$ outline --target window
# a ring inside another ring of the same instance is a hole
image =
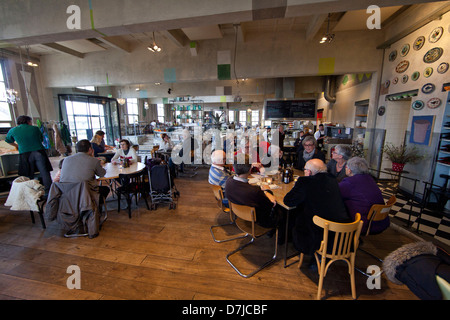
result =
[[[235,112],[233,111],[229,111],[229,114],[228,119],[229,123],[234,122],[235,120]]]
[[[240,110],[239,113],[239,122],[242,126],[246,126],[247,118],[247,111],[245,110]]]
[[[251,115],[251,123],[252,127],[254,127],[259,124],[259,110],[252,110]]]
[[[129,98],[131,99],[127,99],[127,112],[128,124],[131,125],[138,121],[138,99],[136,98]]]
[[[82,86],[80,87],[75,87],[78,89],[85,91],[96,92],[96,87],[94,86]]]
[[[12,117],[11,112],[10,105],[7,100],[6,81],[6,75],[3,71],[3,61],[0,61],[0,127],[12,127]]]
[[[71,101],[69,100],[65,102],[68,121],[72,135],[74,133],[78,140],[85,139],[90,140],[97,130],[103,130],[107,136],[106,121],[104,113],[104,107],[101,103],[78,101]]]
[[[164,104],[157,104],[157,110],[158,120],[160,123],[164,123],[165,121],[165,117]]]

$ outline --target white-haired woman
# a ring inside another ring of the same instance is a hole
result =
[[[342,198],[352,219],[354,219],[356,213],[360,213],[361,219],[364,223],[362,233],[367,232],[368,222],[367,217],[370,209],[373,204],[383,204],[385,203],[381,192],[374,179],[369,173],[368,165],[365,159],[357,157],[353,157],[347,161],[346,168],[347,176],[339,184]],[[389,226],[389,216],[384,220],[378,221],[374,221],[371,226],[371,234],[375,234],[381,232]]]
[[[332,153],[332,158],[327,164],[327,168],[328,172],[335,176],[339,182],[347,176],[345,171],[347,160],[351,158],[352,154],[351,146],[347,145],[337,145]]]

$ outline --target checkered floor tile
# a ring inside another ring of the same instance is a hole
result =
[[[398,192],[397,197],[397,202],[392,208],[390,215],[404,222],[406,227],[408,224],[412,230],[417,231],[417,227],[419,226],[419,232],[422,232],[432,236],[437,240],[450,246],[450,222],[449,215],[445,216],[442,212],[438,212],[425,208],[420,219],[419,218],[420,208],[418,202],[410,202],[408,198]],[[395,190],[389,183],[379,182],[378,184],[386,201],[394,194]]]

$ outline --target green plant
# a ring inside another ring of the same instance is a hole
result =
[[[420,153],[419,149],[415,146],[408,146],[404,145],[396,146],[391,143],[386,143],[383,149],[383,153],[384,157],[394,163],[404,164],[409,163],[415,163],[423,159],[424,155]]]

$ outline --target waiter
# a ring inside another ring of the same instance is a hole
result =
[[[45,194],[47,196],[52,183],[52,181],[50,173],[53,169],[46,153],[43,143],[43,135],[38,127],[32,125],[32,118],[25,115],[17,117],[17,127],[10,129],[5,140],[8,143],[16,148],[19,152],[19,168],[18,172],[19,176],[24,176],[34,180],[34,173],[39,171],[45,190]]]
[[[317,146],[318,150],[322,150],[324,145],[325,133],[323,124],[320,124],[319,126],[319,130],[315,132],[314,136],[317,142]]]

